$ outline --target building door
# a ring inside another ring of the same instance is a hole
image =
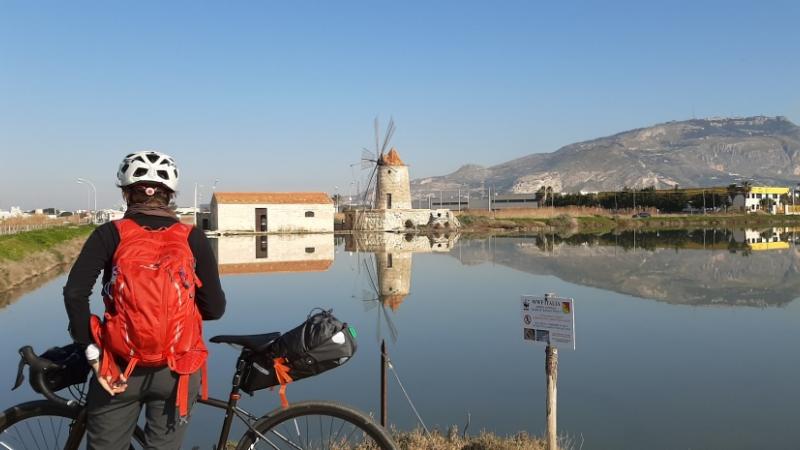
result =
[[[386,199],[387,209],[392,209],[392,194],[388,193],[386,195]]]
[[[267,208],[255,208],[255,232],[267,232],[268,228],[267,219]]]
[[[257,236],[256,239],[256,246],[255,253],[256,253],[255,257],[258,259],[268,258],[268,236]]]

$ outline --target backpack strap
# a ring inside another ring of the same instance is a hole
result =
[[[176,406],[179,412],[179,417],[184,421],[189,412],[190,397],[189,385],[191,374],[180,374],[177,387],[176,400]],[[201,370],[201,397],[204,401],[208,399],[208,379],[207,358],[203,363]]]
[[[114,220],[113,222],[115,226],[118,231],[121,241],[126,239],[132,234],[141,231],[145,230],[140,226],[133,220],[128,218],[124,218],[122,219]]]
[[[272,359],[273,361],[274,367],[277,380],[280,384],[279,394],[280,394],[282,408],[288,408],[289,404],[286,395],[286,386],[293,381],[289,373],[289,368],[286,364],[286,359],[282,357]]]

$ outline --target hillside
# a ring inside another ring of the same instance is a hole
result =
[[[757,116],[746,118],[716,118],[669,122],[565,146],[552,153],[535,153],[491,167],[468,164],[448,175],[412,180],[412,192],[418,195],[426,192],[464,188],[479,189],[483,186],[492,186],[499,192],[531,193],[543,186],[551,186],[559,192],[588,192],[617,190],[625,186],[641,188],[651,186],[658,188],[723,185],[749,180],[755,184],[763,183],[788,185],[800,182],[800,128],[786,118]]]

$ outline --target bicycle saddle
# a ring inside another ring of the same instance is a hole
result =
[[[251,335],[220,335],[210,338],[210,342],[215,343],[223,343],[239,345],[254,351],[259,352],[265,350],[268,346],[270,344],[282,334],[279,331],[270,333]]]

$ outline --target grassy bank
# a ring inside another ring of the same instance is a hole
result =
[[[394,433],[393,437],[401,450],[545,450],[547,446],[545,441],[537,437],[533,437],[523,433],[507,437],[503,437],[490,433],[481,433],[475,436],[463,437],[452,429],[447,435],[434,431],[429,436],[418,430],[413,432],[403,433]],[[574,447],[566,440],[562,439],[559,448],[568,450]]]
[[[84,224],[83,226],[63,226],[3,236],[0,236],[0,260],[21,261],[27,256],[34,253],[51,250],[58,245],[89,234],[95,227]]]
[[[800,226],[800,216],[756,214],[658,215],[649,217],[633,218],[631,214],[615,215],[610,212],[593,208],[550,208],[538,210],[508,210],[491,212],[485,211],[466,211],[457,213],[462,226],[461,232],[478,234],[487,233],[562,232],[583,233],[604,233],[636,229],[654,230],[712,228],[755,228]]]
[[[79,253],[89,233],[94,229],[90,226],[61,226],[35,231],[31,231],[12,235],[0,236],[0,308],[26,292],[26,287],[34,287],[39,285],[38,281],[43,278],[49,279],[65,271]]]

